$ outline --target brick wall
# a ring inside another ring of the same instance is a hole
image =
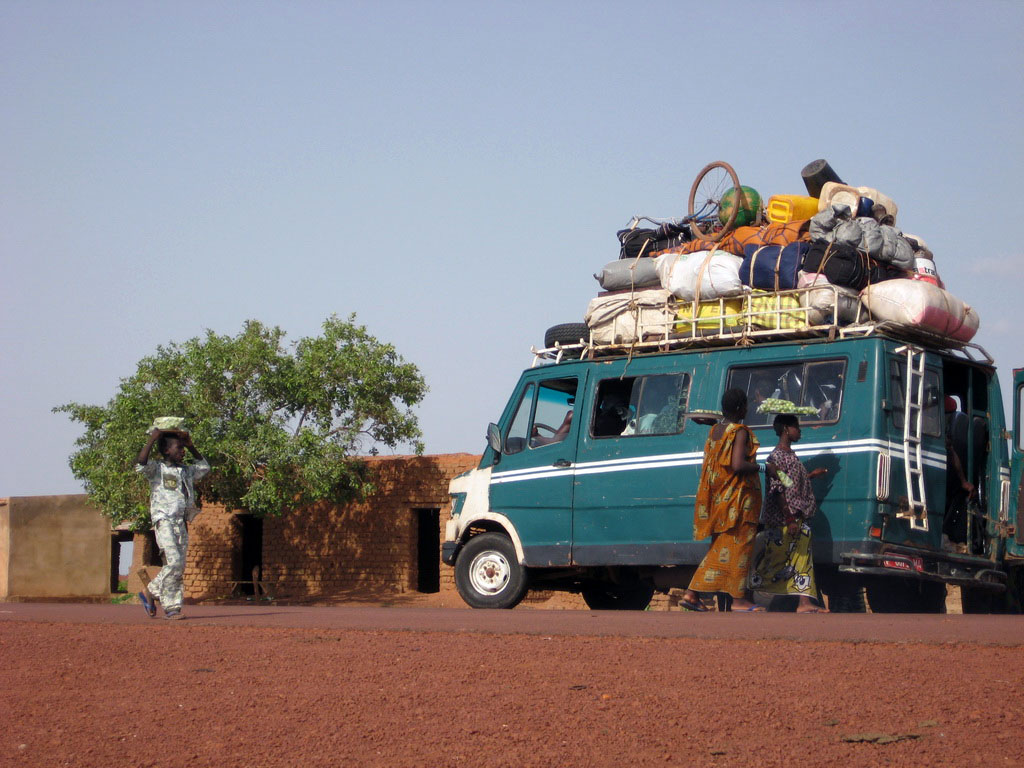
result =
[[[417,509],[440,509],[436,554],[438,562],[445,523],[451,516],[447,485],[451,478],[478,465],[479,457],[467,453],[425,456],[367,457],[377,491],[363,503],[344,505],[321,504],[276,518],[262,520],[262,577],[280,598],[344,597],[347,593],[384,596],[418,589]],[[186,598],[205,599],[230,595],[233,580],[242,580],[241,566],[243,557],[242,520],[230,510],[208,504],[190,527],[190,541],[185,576]],[[153,557],[144,535],[137,535],[131,590],[138,589],[135,571]],[[440,590],[455,591],[452,569],[441,564]],[[154,576],[159,567],[150,565],[149,572]]]

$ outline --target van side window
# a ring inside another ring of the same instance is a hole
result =
[[[514,454],[523,451],[526,447],[535,448],[560,442],[568,435],[571,426],[578,382],[576,377],[542,381],[538,385],[531,381],[525,388],[504,443],[504,454]]]
[[[526,387],[505,440],[503,453],[508,454],[519,453],[525,449],[529,432],[529,425],[534,397],[535,385],[531,382]]]
[[[942,434],[943,399],[940,386],[938,373],[926,368],[924,378],[924,407],[922,417],[922,433],[937,437]],[[893,424],[898,429],[903,429],[904,421],[906,374],[906,360],[892,359],[890,363],[891,391],[893,410]]]
[[[768,398],[788,401],[797,406],[814,408],[815,414],[800,415],[801,424],[835,423],[840,417],[845,380],[846,360],[830,360],[736,368],[730,370],[726,388],[739,388],[747,393],[749,405],[745,423],[750,426],[769,426],[774,418],[774,413],[758,413],[759,406]]]
[[[574,378],[553,379],[540,382],[535,413],[530,432],[529,444],[532,449],[563,441],[571,430],[578,380]]]
[[[685,416],[689,386],[689,375],[681,373],[649,376],[607,379],[599,383],[591,432],[594,437],[608,437],[636,435],[668,435],[681,433],[685,425]]]

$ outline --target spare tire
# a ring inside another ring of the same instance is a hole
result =
[[[581,340],[588,340],[590,332],[588,326],[584,323],[567,323],[550,327],[545,333],[544,338],[544,348],[552,348],[557,341],[560,345],[574,344],[579,344]]]

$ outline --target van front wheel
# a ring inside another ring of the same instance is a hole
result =
[[[455,578],[457,590],[465,602],[472,608],[511,609],[521,601],[527,590],[526,570],[518,561],[513,544],[507,536],[496,533],[484,533],[470,539],[461,550],[455,565]]]

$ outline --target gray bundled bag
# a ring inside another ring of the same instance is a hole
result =
[[[844,204],[834,204],[820,212],[810,220],[809,233],[811,241],[828,244],[835,241],[835,230],[843,223],[852,220],[852,215],[850,207]]]
[[[888,225],[879,225],[879,230],[883,237],[883,247],[877,259],[891,264],[896,267],[905,270],[913,270],[915,260],[914,247],[898,228]]]
[[[811,219],[809,230],[812,241],[827,243],[834,243],[854,249],[878,261],[886,263],[903,270],[913,270],[914,254],[911,244],[898,228],[890,225],[880,225],[875,219],[868,217],[853,218],[847,205],[836,204],[821,212]]]
[[[594,277],[605,291],[624,290],[634,288],[660,287],[660,279],[655,267],[655,259],[643,257],[632,259],[620,259],[607,263]]]

